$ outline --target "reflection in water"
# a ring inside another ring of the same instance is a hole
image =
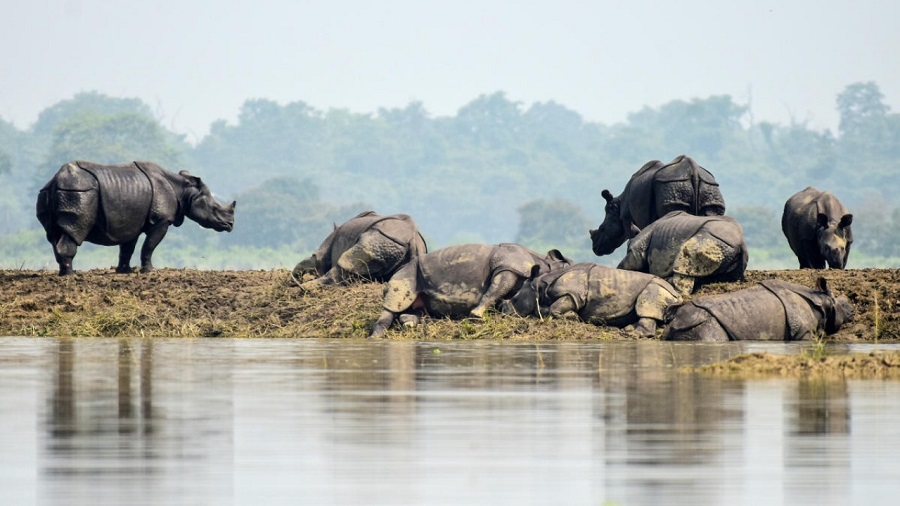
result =
[[[723,380],[679,371],[679,367],[720,360],[744,351],[798,351],[790,345],[707,345],[651,342],[608,343],[390,342],[287,340],[1,339],[0,345],[0,406],[16,401],[34,420],[35,435],[17,421],[23,414],[0,408],[0,422],[16,433],[0,436],[0,443],[16,451],[15,457],[0,457],[0,504],[40,503],[332,503],[343,504],[514,503],[593,503],[650,504],[680,502],[724,504],[874,503],[900,491],[899,382],[826,382],[807,380]],[[23,462],[30,463],[32,474],[14,473]],[[23,392],[39,403],[21,402]]]

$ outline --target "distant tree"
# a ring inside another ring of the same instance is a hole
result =
[[[237,245],[264,247],[290,246],[300,252],[310,251],[316,248],[328,234],[336,221],[344,222],[363,209],[364,204],[352,204],[348,206],[336,206],[321,201],[319,197],[319,187],[308,180],[300,180],[290,177],[277,177],[265,181],[261,184],[238,195],[237,202],[236,224],[230,242]]]
[[[9,173],[12,168],[12,159],[10,155],[4,151],[0,150],[0,174]]]
[[[114,98],[94,91],[77,93],[70,99],[61,101],[45,109],[40,113],[36,122],[31,129],[32,133],[38,136],[50,139],[59,125],[73,117],[85,114],[96,115],[113,115],[125,113],[137,114],[149,118],[153,118],[152,111],[144,102],[137,98]]]
[[[700,99],[694,99],[689,102],[678,100],[667,103],[657,109],[645,108],[638,112],[629,115],[629,123],[651,135],[673,158],[679,154],[688,154],[703,163],[711,163],[717,159],[720,151],[741,129],[741,119],[747,112],[747,106],[735,104],[729,95],[721,95]]]
[[[848,85],[836,98],[837,108],[840,115],[839,131],[842,136],[855,136],[870,133],[874,127],[879,127],[890,111],[889,106],[883,102],[884,97],[879,88],[874,82],[861,82]]]
[[[548,200],[540,199],[528,202],[520,206],[517,210],[519,214],[519,226],[515,238],[515,242],[540,250],[555,248],[560,249],[564,254],[581,259],[585,259],[590,251],[591,246],[588,232],[591,227],[591,221],[578,205],[560,199]]]
[[[131,112],[111,114],[100,114],[92,112],[80,112],[70,116],[59,124],[54,132],[52,142],[44,165],[41,169],[42,178],[49,178],[61,164],[73,160],[87,160],[99,163],[125,163],[137,160],[146,160],[153,161],[170,170],[178,169],[182,158],[182,147],[171,144],[165,130],[153,119],[145,115]]]

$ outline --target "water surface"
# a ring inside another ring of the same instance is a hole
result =
[[[263,339],[78,339],[0,338],[0,504],[603,504],[892,504],[900,494],[900,381],[723,380],[679,371],[679,367],[721,360],[745,351],[798,352],[804,345],[768,344],[698,345],[650,341],[578,343],[422,342]],[[852,351],[869,351],[872,345],[854,345]]]

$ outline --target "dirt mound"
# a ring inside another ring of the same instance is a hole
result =
[[[0,270],[0,335],[218,337],[309,337],[364,338],[380,313],[381,285],[366,283],[324,289],[312,294],[301,293],[288,271],[211,271],[160,269],[148,274],[119,275],[109,270],[78,271],[74,276],[60,277],[51,271]],[[717,293],[743,288],[763,279],[776,278],[813,286],[817,275],[824,275],[834,291],[845,294],[857,308],[857,319],[833,337],[837,340],[900,340],[900,271],[893,269],[865,269],[841,271],[748,271],[746,281],[704,286],[697,294]],[[616,328],[601,327],[568,320],[542,320],[491,314],[486,319],[436,320],[414,330],[392,331],[387,336],[394,339],[622,339],[630,336]]]

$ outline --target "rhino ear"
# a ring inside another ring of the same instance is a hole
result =
[[[823,277],[818,277],[816,282],[816,286],[818,290],[825,293],[830,295],[831,293],[830,289],[828,286],[827,280]]]
[[[199,187],[203,184],[199,177],[193,176],[186,170],[180,170],[179,175],[183,176],[187,182],[190,186]]]
[[[844,228],[850,226],[852,223],[853,219],[853,215],[851,214],[845,214],[841,219],[839,225],[840,228]]]
[[[233,201],[230,206],[230,207],[233,212],[236,206],[236,201]]]
[[[607,203],[610,203],[613,199],[613,197],[607,188],[601,191],[601,196],[605,199]]]
[[[822,228],[827,228],[829,220],[828,221],[828,216],[822,213],[818,213],[820,214],[817,214],[817,225]]]
[[[630,239],[636,236],[640,233],[641,230],[633,223],[631,223],[629,228],[626,232],[626,236],[625,239]]]
[[[532,280],[539,276],[541,272],[541,267],[538,265],[533,265],[529,276],[529,280]]]
[[[571,265],[573,262],[572,260],[566,257],[557,249],[553,249],[548,252],[547,257],[558,262],[566,263]]]

